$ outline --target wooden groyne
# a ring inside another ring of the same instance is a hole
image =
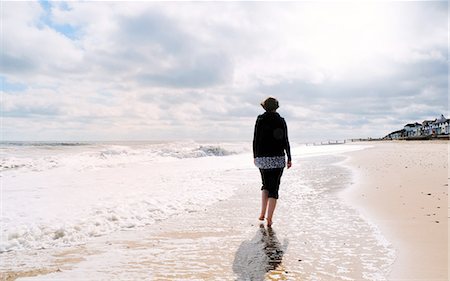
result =
[[[305,144],[308,146],[326,145],[333,145],[344,144],[348,142],[348,140],[328,140],[330,141],[325,141],[309,143]]]

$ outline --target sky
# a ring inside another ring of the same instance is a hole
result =
[[[382,137],[408,123],[438,118],[442,113],[448,117],[448,5],[446,1],[402,2],[338,2],[116,2],[11,2],[1,1],[0,75],[2,140],[45,141],[134,140],[170,140],[251,141],[256,117],[264,112],[259,103],[268,96],[276,97],[280,104],[279,112],[286,120],[291,141],[341,140],[351,138]]]

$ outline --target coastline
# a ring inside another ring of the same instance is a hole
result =
[[[448,151],[449,145],[448,141],[436,142],[416,142],[369,142],[372,147],[364,150],[345,153],[350,157],[341,164],[354,170],[353,184],[341,192],[340,196],[348,204],[356,208],[371,221],[375,223],[382,233],[394,247],[397,255],[388,278],[390,280],[448,280],[448,219],[447,215],[448,201]]]
[[[350,184],[352,179],[350,170],[337,164],[347,157],[340,154],[333,154],[299,157],[294,154],[295,166],[286,171],[282,179],[281,196],[271,231],[257,220],[260,201],[260,178],[257,170],[253,167],[230,170],[236,191],[233,196],[196,211],[186,212],[146,227],[116,232],[92,239],[82,246],[50,250],[49,256],[43,255],[41,250],[28,253],[27,258],[37,264],[35,272],[19,272],[10,279],[27,280],[140,280],[144,279],[155,280],[363,280],[385,280],[393,261],[393,251],[370,221],[363,219],[358,211],[348,206],[337,196],[337,192]],[[38,272],[39,268],[48,268],[49,272]],[[40,260],[35,259],[40,252]],[[16,254],[12,252],[3,257]]]

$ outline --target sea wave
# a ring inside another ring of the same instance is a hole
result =
[[[58,167],[63,166],[77,170],[82,170],[96,168],[109,167],[133,163],[153,162],[163,158],[171,158],[178,159],[223,156],[238,154],[248,151],[245,144],[228,143],[214,144],[201,144],[194,142],[169,142],[165,143],[139,144],[134,143],[130,144],[110,144],[103,143],[86,145],[88,143],[18,143],[12,146],[3,146],[1,151],[2,153],[0,160],[0,171],[19,171],[23,170],[32,171],[41,171]]]
[[[94,209],[92,213],[82,220],[70,222],[61,222],[53,224],[47,223],[38,223],[18,225],[7,230],[4,234],[6,239],[0,242],[0,253],[16,250],[27,249],[43,249],[64,246],[82,244],[92,237],[98,237],[122,229],[126,229],[144,226],[169,217],[181,208],[179,202],[176,208],[164,208],[168,203],[158,205],[148,199],[134,202],[127,202],[129,206],[112,206]]]
[[[24,147],[28,146],[37,147],[56,147],[63,146],[61,147],[70,146],[83,146],[90,145],[93,143],[87,142],[48,142],[44,141],[40,142],[20,141],[2,141],[4,142],[0,142],[0,145],[5,148],[6,147],[10,146],[15,147],[13,146],[20,147]]]
[[[57,159],[53,157],[46,157],[34,159],[30,158],[6,157],[1,159],[0,160],[0,171],[14,171],[24,169],[31,171],[40,171],[57,167],[59,164]]]
[[[162,150],[159,155],[164,157],[187,158],[195,158],[213,156],[226,156],[236,154],[239,152],[228,150],[220,146],[208,145],[200,145],[193,148],[192,147],[184,148],[180,149],[180,148],[175,149],[171,148],[167,148]]]
[[[4,238],[0,243],[0,254],[6,252],[31,249],[42,249],[83,244],[93,237],[103,236],[116,231],[143,227],[181,213],[202,211],[206,206],[225,199],[232,195],[236,186],[232,180],[235,176],[223,177],[223,170],[208,170],[204,167],[198,168],[193,164],[188,172],[183,166],[179,166],[177,170],[172,170],[148,172],[147,167],[156,167],[152,165],[141,167],[139,174],[147,173],[147,178],[135,178],[131,168],[120,173],[112,174],[100,180],[89,172],[76,175],[93,176],[90,180],[98,181],[95,187],[80,184],[79,181],[74,181],[71,186],[65,185],[57,186],[65,191],[58,191],[51,185],[41,188],[32,190],[33,196],[37,196],[44,200],[50,200],[55,196],[55,192],[59,194],[67,194],[77,190],[78,194],[74,194],[68,198],[61,198],[62,202],[49,203],[45,209],[36,211],[36,207],[41,205],[30,198],[31,202],[19,212],[27,215],[23,215],[12,211],[13,203],[8,201],[9,205],[5,207],[6,212],[1,223]],[[16,199],[18,203],[30,194],[26,189],[14,188],[14,194],[23,194]],[[129,193],[121,191],[119,179],[126,179]],[[66,180],[62,177],[58,178],[56,170],[52,181],[62,182]],[[184,180],[190,176],[190,181]]]

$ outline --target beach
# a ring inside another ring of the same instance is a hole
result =
[[[58,227],[46,243],[26,243],[27,234],[14,232],[17,237],[5,245],[11,249],[0,254],[2,278],[6,280],[447,280],[447,143],[370,142],[353,144],[310,147],[300,146],[293,148],[293,168],[284,171],[280,192],[280,198],[272,228],[268,228],[257,220],[260,204],[260,182],[258,170],[252,165],[250,153],[240,149],[238,153],[220,153],[198,158],[189,157],[181,159],[158,159],[158,168],[163,163],[173,171],[164,173],[157,190],[177,203],[172,205],[159,198],[160,209],[155,211],[156,204],[141,205],[139,199],[150,200],[138,183],[146,179],[145,170],[155,165],[146,161],[132,162],[112,157],[119,165],[100,169],[98,164],[96,174],[118,172],[130,174],[130,180],[121,179],[138,191],[136,196],[120,197],[114,209],[131,202],[141,212],[148,212],[146,205],[151,205],[150,219],[138,218],[130,209],[115,213],[117,221],[105,215],[108,228],[98,215],[88,215],[83,224],[67,225],[64,232]],[[89,220],[99,228],[90,236],[77,228],[90,225]],[[63,244],[64,237],[82,237],[76,244],[69,239]],[[180,196],[180,191],[186,192],[195,187],[196,194]],[[179,184],[187,185],[187,189],[169,188]],[[97,212],[113,207],[105,204],[101,210],[95,205]],[[118,178],[110,178],[107,184],[112,185]],[[144,174],[135,181],[130,181],[138,175],[137,171]],[[127,151],[125,159],[136,154]]]
[[[351,187],[343,191],[343,197],[350,205],[354,206],[377,225],[396,250],[396,259],[389,275],[389,280],[448,280],[448,188],[449,176],[448,169],[449,141],[430,141],[418,142],[396,141],[388,142],[370,143],[373,147],[360,151],[349,153],[350,158],[344,163],[355,169],[355,180]]]

